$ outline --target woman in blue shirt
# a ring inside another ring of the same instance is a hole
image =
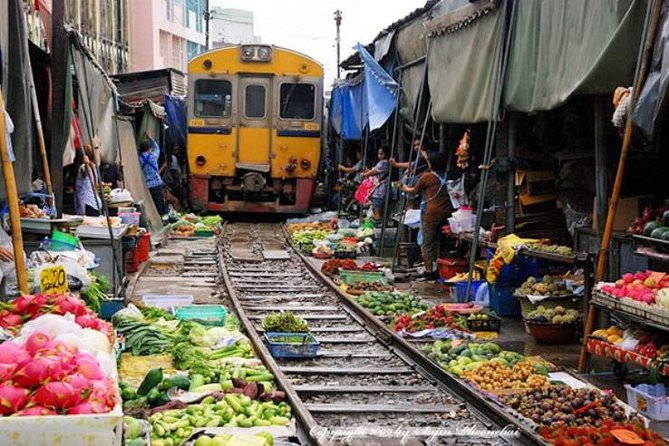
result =
[[[145,131],[145,139],[141,141],[140,146],[139,162],[145,178],[146,183],[158,211],[160,215],[164,215],[168,213],[167,204],[165,200],[163,188],[163,182],[161,178],[158,165],[158,161],[160,154],[160,148],[156,141],[151,136],[151,130]]]

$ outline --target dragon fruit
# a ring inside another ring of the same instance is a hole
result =
[[[32,407],[20,410],[14,414],[17,416],[40,416],[57,415],[57,412],[51,409],[39,406],[32,406]]]
[[[4,309],[0,314],[0,327],[5,328],[11,328],[16,327],[22,324],[23,320],[22,316],[18,314],[14,314]]]
[[[88,401],[85,401],[68,409],[66,414],[75,415],[75,414],[82,415],[91,414],[104,413],[109,412],[99,404]]]
[[[22,348],[16,344],[12,342],[5,342],[0,345],[0,364],[12,364],[17,366],[17,368],[23,367],[26,364],[31,360],[31,356]]]
[[[39,388],[35,393],[31,401],[39,405],[57,410],[61,410],[75,405],[81,402],[80,395],[70,384],[62,381],[56,381],[54,382],[50,382]]]
[[[29,390],[7,384],[2,384],[0,387],[0,415],[6,416],[14,413],[23,408],[27,404],[29,395]]]
[[[14,374],[13,381],[15,384],[28,389],[33,389],[43,384],[55,375],[59,375],[60,365],[55,359],[43,357],[45,358],[40,358],[34,359],[21,368]]]
[[[10,379],[13,375],[17,368],[16,364],[0,364],[0,382],[3,382],[11,380]]]
[[[67,313],[70,313],[76,316],[80,316],[86,314],[88,310],[83,300],[82,300],[71,294],[65,294],[67,295],[58,296],[55,303],[54,308],[55,312],[63,315]]]
[[[38,352],[36,351],[43,349],[47,347],[51,341],[50,336],[42,332],[38,331],[30,335],[24,344],[24,348],[33,356]]]

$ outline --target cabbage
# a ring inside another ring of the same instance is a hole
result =
[[[669,288],[663,288],[657,292],[655,300],[658,305],[664,308],[665,308],[669,309]]]

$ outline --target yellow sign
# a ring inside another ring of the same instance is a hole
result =
[[[205,123],[204,119],[191,119],[189,123],[189,126],[196,127],[201,127],[205,125]]]
[[[314,131],[318,131],[320,129],[320,125],[317,123],[305,123],[304,126],[304,130]]]
[[[61,294],[68,291],[68,285],[67,276],[64,267],[61,265],[43,269],[40,273],[40,291],[43,293],[50,293]]]

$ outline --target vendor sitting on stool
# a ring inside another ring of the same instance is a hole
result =
[[[434,270],[434,263],[438,254],[440,228],[445,225],[454,210],[450,200],[446,184],[446,176],[447,160],[445,154],[438,152],[426,152],[421,152],[426,159],[429,168],[419,178],[415,186],[411,187],[403,184],[402,191],[412,194],[422,193],[421,210],[421,228],[422,242],[421,251],[425,269],[424,278],[431,280],[437,279],[437,274]]]

